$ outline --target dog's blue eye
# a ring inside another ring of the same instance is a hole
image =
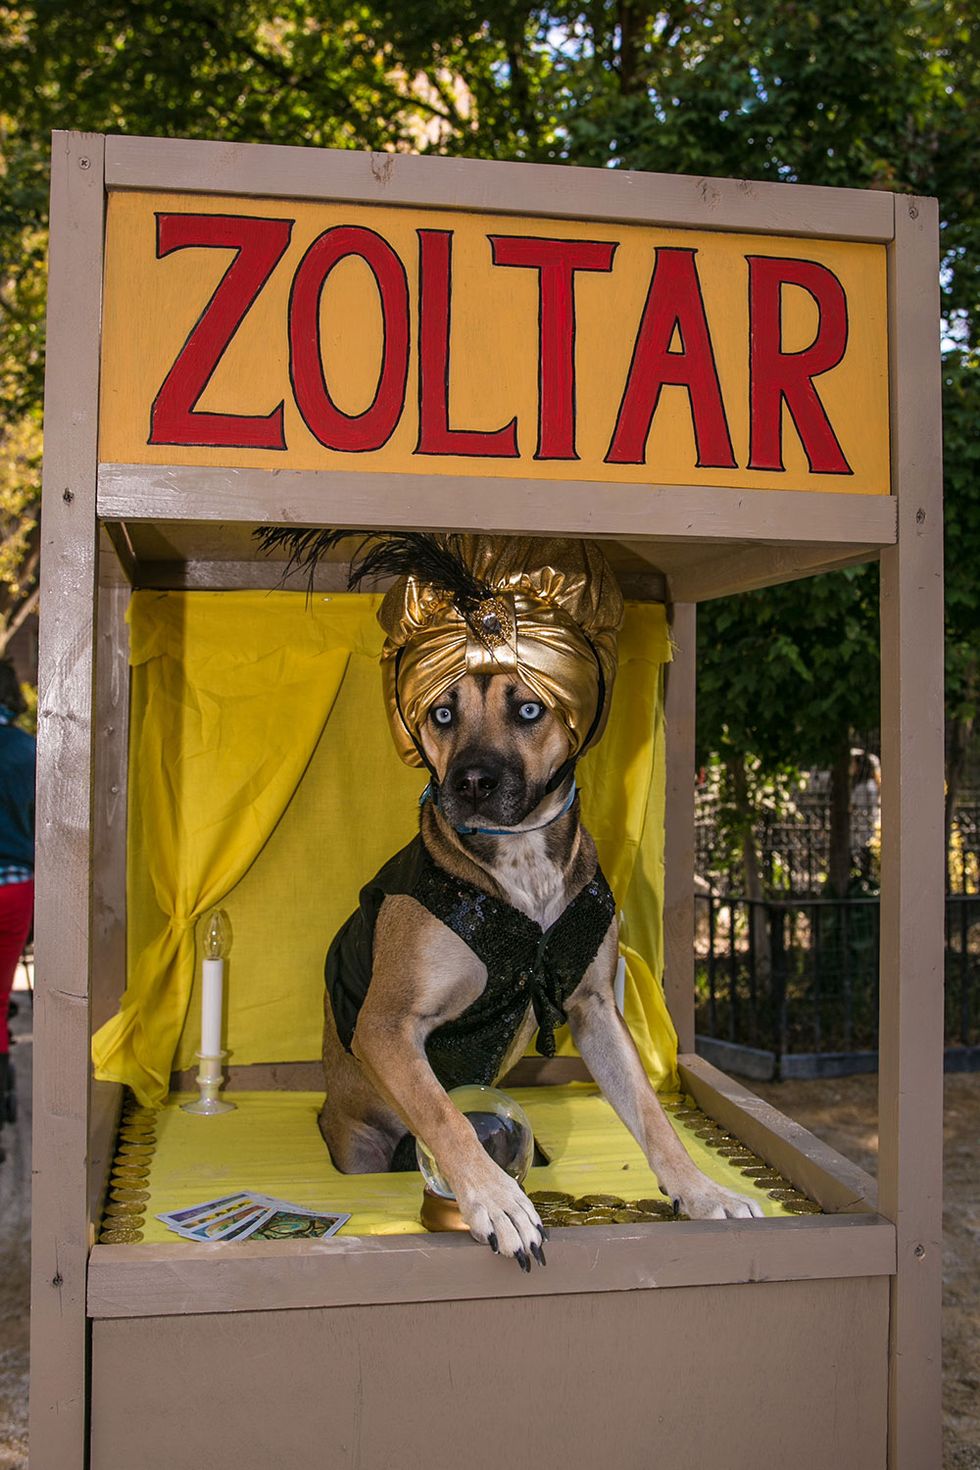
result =
[[[436,723],[444,727],[452,724],[453,714],[452,709],[447,706],[441,706],[434,709],[432,713],[433,718]]]
[[[542,713],[542,706],[535,702],[525,702],[519,708],[518,712],[521,719],[528,722],[532,722],[538,719]]]

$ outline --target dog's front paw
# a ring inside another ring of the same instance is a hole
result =
[[[493,1172],[473,1186],[462,1186],[457,1192],[457,1199],[462,1216],[475,1240],[488,1245],[495,1253],[514,1258],[524,1272],[530,1272],[532,1256],[543,1267],[546,1263],[543,1248],[547,1235],[534,1207],[515,1180],[493,1165]]]
[[[690,1178],[672,1182],[672,1186],[664,1191],[673,1204],[675,1213],[686,1215],[689,1219],[764,1218],[764,1211],[757,1200],[736,1193],[715,1183],[699,1171],[695,1171]]]

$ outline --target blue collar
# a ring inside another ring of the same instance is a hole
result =
[[[464,826],[454,826],[455,833],[466,836],[479,835],[506,836],[519,836],[542,830],[551,825],[570,810],[578,793],[577,783],[573,775],[570,792],[563,806],[553,817],[534,828],[500,829]],[[432,800],[438,811],[438,804],[432,794],[432,782],[426,786],[419,799],[420,808],[426,801]]]

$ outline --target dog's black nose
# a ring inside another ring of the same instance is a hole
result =
[[[497,789],[499,782],[498,777],[486,768],[470,766],[459,771],[455,778],[454,787],[457,794],[470,801],[477,802],[485,798]]]

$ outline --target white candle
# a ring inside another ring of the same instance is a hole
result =
[[[228,953],[231,943],[231,927],[226,913],[220,909],[214,909],[209,916],[204,935],[204,957],[202,967],[201,1054],[208,1057],[218,1056],[222,1051],[222,1033],[224,958]]]
[[[200,1051],[203,1056],[217,1056],[222,1050],[223,979],[224,959],[205,957],[202,966],[202,998]]]

